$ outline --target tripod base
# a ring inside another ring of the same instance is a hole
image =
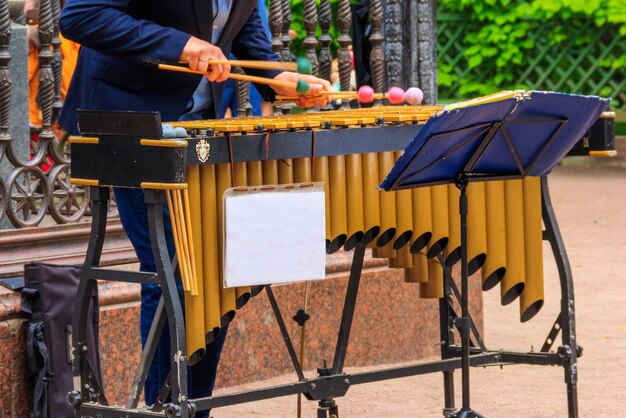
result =
[[[323,400],[319,402],[319,407],[317,411],[317,418],[339,418],[338,406],[336,404],[334,400],[330,399],[328,400]]]
[[[453,418],[484,418],[483,416],[476,412],[470,409],[461,409],[461,410],[456,413],[456,414],[452,415]]]

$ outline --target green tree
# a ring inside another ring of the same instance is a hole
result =
[[[568,48],[573,54],[591,53],[597,42],[616,42],[622,46],[613,53],[600,59],[593,65],[606,69],[626,68],[626,49],[624,45],[626,33],[626,0],[532,0],[528,1],[508,0],[439,0],[440,20],[445,20],[446,12],[462,16],[464,27],[463,35],[456,42],[461,43],[462,60],[454,60],[444,55],[453,52],[450,48],[441,53],[439,71],[440,86],[444,89],[458,86],[458,91],[445,93],[443,97],[466,97],[478,94],[486,94],[505,88],[540,88],[552,77],[567,77],[571,79],[571,87],[582,84],[575,79],[583,76],[572,67],[571,59],[558,63],[556,57],[550,55]],[[543,73],[531,80],[523,76],[528,74],[527,68],[534,65]],[[607,95],[616,94],[608,85],[589,93]],[[544,61],[538,62],[535,58],[540,51],[550,51]],[[599,40],[598,33],[608,27],[610,36]]]

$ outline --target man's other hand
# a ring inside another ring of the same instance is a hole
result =
[[[33,25],[39,22],[40,7],[40,0],[26,0],[24,4],[24,12],[26,20],[28,25]]]
[[[191,37],[185,46],[180,56],[180,60],[188,63],[190,69],[206,73],[206,78],[212,82],[222,82],[228,79],[231,70],[231,66],[227,64],[215,64],[209,65],[209,60],[227,60],[220,48],[205,41],[194,37]]]
[[[332,96],[327,94],[323,95],[318,94],[323,91],[326,92],[331,92],[331,86],[329,82],[311,75],[305,75],[292,72],[284,72],[275,77],[276,80],[286,81],[296,83],[300,80],[307,82],[310,86],[310,91],[305,95],[300,95],[295,88],[293,89],[282,87],[272,87],[277,95],[290,96],[297,96],[300,98],[295,102],[299,107],[306,108],[317,106],[324,106],[332,101]]]

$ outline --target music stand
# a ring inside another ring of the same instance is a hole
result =
[[[387,191],[454,183],[460,191],[459,203],[461,235],[461,317],[454,321],[461,335],[462,393],[463,402],[462,409],[453,416],[460,418],[483,417],[470,408],[469,362],[470,358],[470,324],[468,300],[467,219],[468,211],[467,188],[469,181],[481,181],[511,179],[521,179],[527,176],[546,176],[577,142],[607,107],[611,100],[593,96],[582,96],[551,92],[529,91],[508,91],[448,107],[435,117],[431,118],[405,150],[379,188]]]

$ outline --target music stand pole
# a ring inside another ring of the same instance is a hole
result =
[[[467,228],[468,200],[467,193],[468,179],[466,173],[460,173],[455,180],[455,185],[460,191],[459,203],[460,219],[461,247],[461,317],[456,319],[456,324],[461,336],[462,355],[461,359],[462,371],[462,408],[455,417],[459,418],[482,418],[481,415],[471,410],[470,403],[470,337],[470,329],[468,287],[469,272],[467,254]]]

